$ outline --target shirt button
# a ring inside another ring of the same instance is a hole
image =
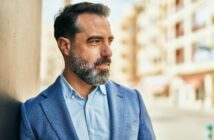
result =
[[[75,98],[73,94],[71,97],[73,100]]]

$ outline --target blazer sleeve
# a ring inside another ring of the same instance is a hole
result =
[[[20,140],[36,140],[35,136],[34,135],[28,119],[26,112],[25,104],[22,104],[21,107],[21,117],[20,132]]]
[[[138,96],[139,103],[140,109],[140,126],[138,136],[138,140],[156,140],[152,125],[151,120],[147,111],[146,107],[140,94],[136,89],[135,91],[137,92]]]

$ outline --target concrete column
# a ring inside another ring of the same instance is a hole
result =
[[[39,78],[40,52],[40,45],[41,23],[41,0],[1,0],[0,11],[0,76],[0,139],[18,139],[19,129],[20,101],[23,101],[28,98],[34,96],[38,93],[40,85]]]
[[[6,0],[1,0],[0,11],[0,73],[0,91],[6,93],[12,97],[22,101],[38,92],[40,84],[39,81],[39,76],[40,54],[40,45],[41,23],[41,0]]]

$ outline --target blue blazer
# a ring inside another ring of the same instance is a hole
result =
[[[65,103],[62,92],[62,88],[58,78],[55,83],[36,97],[27,101],[21,105],[21,119],[20,140],[25,140],[79,140],[74,128],[72,121]],[[106,84],[106,88],[110,112],[111,140],[155,140],[155,137],[150,119],[142,99],[138,91],[136,90],[129,89],[111,81]]]

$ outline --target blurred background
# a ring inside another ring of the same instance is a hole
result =
[[[98,2],[108,5],[111,9],[111,14],[109,18],[115,39],[112,45],[113,55],[111,69],[111,79],[117,82],[132,88],[137,88],[142,94],[152,120],[157,140],[212,140],[214,121],[214,0],[91,0],[88,2]],[[6,125],[4,121],[6,117],[13,115],[17,116],[17,109],[15,106],[29,98],[35,96],[42,90],[55,81],[56,77],[62,73],[64,66],[62,57],[59,51],[53,35],[53,29],[54,17],[66,4],[80,2],[83,0],[20,0],[16,1],[0,0],[1,4],[0,13],[0,85],[0,124],[1,128]],[[6,131],[18,126],[7,126]],[[14,104],[10,109],[6,104]]]

